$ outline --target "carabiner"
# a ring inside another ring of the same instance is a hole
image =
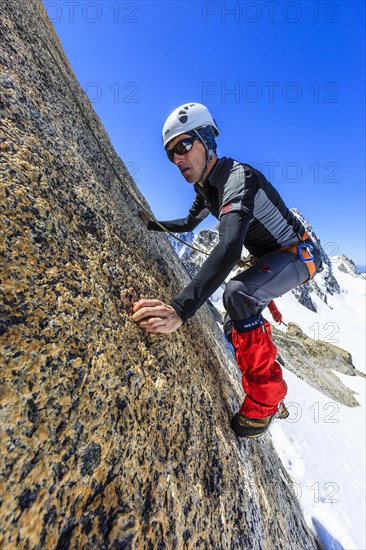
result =
[[[312,249],[313,251],[313,246],[309,243],[304,242],[300,242],[297,247],[298,254],[300,259],[304,262],[306,263],[310,262],[314,260],[314,256],[311,253]],[[302,252],[304,248],[308,253],[309,254],[309,258],[305,259]]]

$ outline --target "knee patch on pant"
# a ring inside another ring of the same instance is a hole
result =
[[[245,293],[245,288],[242,282],[232,279],[226,285],[223,297],[223,303],[225,308],[231,319],[248,319],[257,313],[258,309],[258,305],[255,299],[248,294]]]

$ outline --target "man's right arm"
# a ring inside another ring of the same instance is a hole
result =
[[[208,216],[209,212],[205,205],[203,197],[197,194],[186,218],[176,219],[175,220],[159,221],[164,228],[171,232],[178,232],[176,233],[192,231]],[[140,216],[149,230],[164,231],[160,226],[145,213],[141,213]]]

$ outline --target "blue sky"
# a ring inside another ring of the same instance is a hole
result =
[[[166,158],[161,141],[161,129],[165,119],[174,108],[186,102],[197,101],[205,104],[211,111],[221,131],[218,141],[218,154],[253,164],[276,186],[289,207],[296,206],[313,226],[328,254],[344,253],[360,265],[365,265],[365,57],[365,3],[361,1],[225,1],[136,1],[42,0],[75,73],[110,136],[113,144],[158,218],[167,219],[185,216],[193,198],[193,189]],[[214,227],[218,221],[209,217],[199,228]]]

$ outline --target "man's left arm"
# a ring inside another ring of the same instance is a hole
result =
[[[240,259],[245,237],[251,218],[244,213],[240,212],[231,212],[222,216],[219,228],[219,241],[197,274],[182,292],[172,300],[170,304],[176,311],[185,323],[190,318],[217,289],[225,280]]]
[[[169,306],[160,301],[152,300],[141,300],[135,304],[133,319],[148,332],[156,332],[167,333],[174,332],[182,323],[187,321],[192,316],[226,279],[240,258],[245,237],[250,221],[250,217],[241,211],[228,213],[222,216],[219,228],[219,242],[194,278],[183,290],[180,294],[173,299]]]

